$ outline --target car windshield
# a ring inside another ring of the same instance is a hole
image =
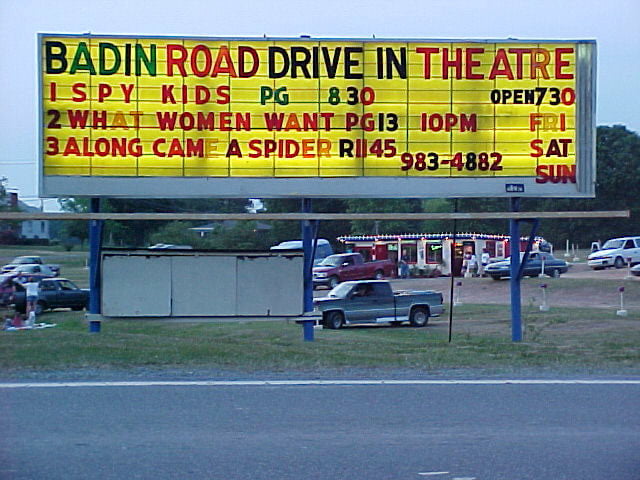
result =
[[[77,286],[72,282],[68,280],[63,280],[59,281],[60,290],[76,290]]]
[[[17,257],[11,262],[14,264],[31,264],[36,263],[33,257]]]
[[[617,239],[619,240],[609,240],[603,245],[602,249],[613,249],[622,248],[624,242],[625,241]]]
[[[341,265],[344,262],[343,257],[337,256],[328,256],[318,264],[321,266],[329,266],[333,267]]]
[[[352,284],[346,283],[343,283],[339,284],[331,290],[328,294],[329,297],[342,298],[346,298],[346,297],[351,290],[352,288]]]

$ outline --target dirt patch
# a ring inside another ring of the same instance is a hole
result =
[[[618,309],[620,305],[619,287],[625,287],[624,298],[626,309],[640,309],[640,277],[627,278],[627,269],[591,270],[586,263],[572,265],[569,271],[558,278],[524,278],[521,283],[521,300],[523,307],[529,304],[538,305],[542,303],[543,291],[542,285],[546,285],[546,293],[548,304],[557,306],[614,309]],[[490,278],[454,278],[454,294],[462,303],[485,304],[511,304],[510,283],[508,279],[497,281]],[[450,277],[440,277],[430,278],[395,279],[391,281],[394,290],[434,290],[442,292],[448,303],[451,283]]]
[[[629,334],[634,338],[640,330],[640,277],[627,278],[627,269],[592,270],[584,262],[574,264],[567,273],[558,278],[524,278],[521,283],[522,320],[526,339],[540,338],[540,332],[571,343],[575,334],[602,335],[601,339],[622,340]],[[506,280],[496,281],[490,278],[454,278],[454,297],[463,305],[454,310],[454,331],[458,333],[483,334],[502,336],[511,336],[511,319],[509,309],[497,309],[491,305],[509,305],[511,301],[510,282]],[[391,279],[393,290],[435,290],[443,293],[447,311],[450,303],[451,277],[427,278]],[[441,317],[431,319],[430,324],[439,329],[448,329],[448,313]],[[557,307],[583,308],[591,311],[583,318],[579,312],[558,314]],[[627,318],[615,314],[620,308],[620,287],[624,287],[624,306],[628,313]],[[473,315],[464,314],[464,305],[487,305],[486,312],[478,312],[478,308],[473,309]],[[546,294],[549,312],[542,312],[539,307],[543,302],[543,289]],[[325,296],[328,290],[317,290],[315,296]]]

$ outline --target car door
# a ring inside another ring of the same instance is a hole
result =
[[[58,288],[55,282],[41,281],[39,285],[39,295],[40,299],[46,303],[49,308],[58,308],[60,300],[58,293]]]
[[[342,279],[347,281],[352,280],[358,279],[357,272],[354,263],[355,263],[353,257],[345,257],[343,260],[342,267],[343,271],[342,272]]]
[[[56,282],[58,285],[61,306],[68,307],[74,307],[85,306],[85,293],[77,287],[74,283],[68,280],[63,280]]]
[[[374,301],[374,305],[377,311],[376,319],[380,321],[395,321],[395,302],[393,293],[391,291],[389,284],[383,283],[373,283]]]
[[[635,244],[634,252],[632,256],[632,262],[633,264],[640,263],[640,237],[636,237],[634,240]]]
[[[537,253],[530,253],[529,257],[523,269],[523,276],[530,276],[539,275],[541,272],[541,267],[542,269],[540,254],[536,252]]]
[[[375,303],[372,285],[367,283],[361,283],[354,286],[353,290],[348,294],[345,300],[345,314],[348,322],[367,322],[375,320],[375,312],[373,311]]]

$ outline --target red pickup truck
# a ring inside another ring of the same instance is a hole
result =
[[[339,283],[344,281],[370,279],[379,279],[394,276],[396,271],[396,266],[394,262],[390,260],[385,260],[365,262],[361,254],[357,253],[347,253],[345,254],[336,254],[328,256],[319,264],[313,268],[313,282],[314,288],[318,286],[327,286],[332,289]]]

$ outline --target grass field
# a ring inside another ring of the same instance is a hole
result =
[[[550,314],[524,309],[525,338],[522,343],[511,343],[509,307],[496,305],[468,305],[455,309],[453,342],[448,344],[448,318],[436,319],[426,328],[376,326],[347,328],[337,331],[316,329],[314,342],[303,342],[301,327],[295,323],[267,322],[228,324],[198,323],[169,323],[140,320],[122,320],[105,322],[99,334],[89,334],[82,312],[59,312],[42,315],[41,321],[58,323],[58,327],[36,331],[0,332],[0,369],[8,376],[19,376],[21,372],[74,369],[133,369],[138,368],[217,369],[243,371],[320,372],[344,368],[408,369],[423,373],[447,369],[471,368],[498,371],[538,368],[589,372],[594,371],[640,373],[640,318],[635,316],[604,322],[592,310],[562,308]],[[600,328],[583,328],[585,324],[600,324]]]

